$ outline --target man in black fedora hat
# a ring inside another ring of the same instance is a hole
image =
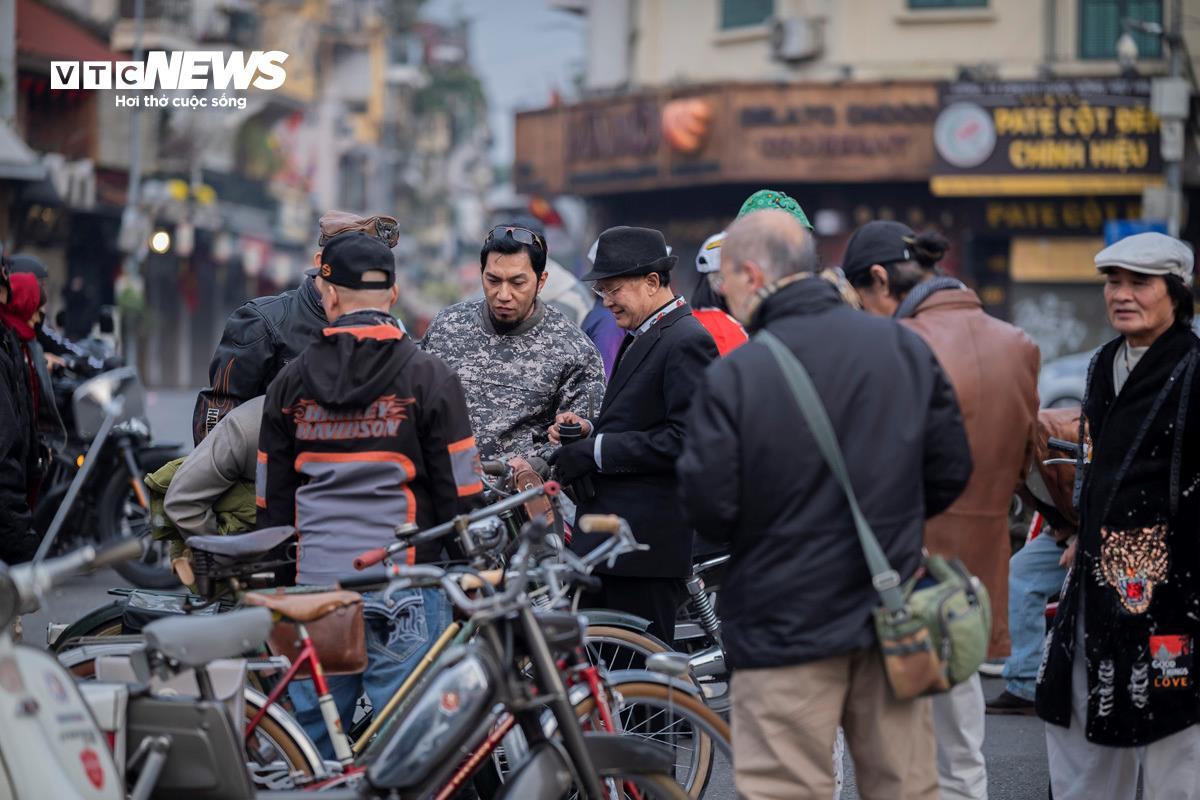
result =
[[[675,610],[682,597],[684,578],[690,575],[693,535],[679,507],[674,464],[682,449],[686,409],[707,365],[717,357],[717,347],[684,300],[673,293],[668,277],[677,257],[668,254],[663,236],[658,230],[620,226],[601,233],[592,271],[584,276],[626,333],[597,419],[588,421],[570,413],[559,414],[549,433],[552,441],[559,442],[559,424],[581,424],[587,438],[564,445],[555,455],[556,472],[565,483],[589,477],[593,496],[580,498],[579,513],[615,513],[627,519],[637,539],[650,549],[621,557],[612,568],[600,567],[601,590],[584,599],[588,605],[619,609],[650,619],[650,632],[669,643],[674,639]],[[580,553],[591,551],[604,538],[575,532],[571,548]]]

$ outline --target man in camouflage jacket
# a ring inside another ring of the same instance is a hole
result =
[[[441,358],[457,372],[465,389],[471,420],[482,458],[508,460],[514,456],[546,455],[545,431],[559,412],[570,411],[588,419],[599,411],[604,392],[604,368],[599,352],[579,327],[537,296],[547,283],[545,241],[541,234],[524,227],[500,226],[491,230],[480,253],[484,298],[460,303],[443,310],[431,323],[424,340],[424,350]]]

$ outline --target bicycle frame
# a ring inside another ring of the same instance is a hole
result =
[[[274,686],[262,707],[247,725],[244,734],[244,743],[248,746],[254,733],[270,706],[278,701],[283,692],[306,664],[310,669],[315,690],[318,696],[320,708],[333,745],[336,758],[345,767],[351,767],[354,757],[343,729],[336,705],[330,693],[327,679],[321,666],[317,651],[305,625],[296,622],[296,628],[301,644],[300,653],[283,678]]]

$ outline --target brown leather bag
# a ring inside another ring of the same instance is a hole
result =
[[[367,668],[367,656],[362,597],[357,595],[357,602],[349,599],[350,592],[333,592],[316,594],[306,597],[302,594],[287,594],[281,589],[273,593],[248,593],[243,600],[250,605],[276,606],[286,597],[291,600],[302,597],[315,602],[326,595],[332,599],[327,605],[332,609],[313,620],[304,624],[317,651],[323,672],[328,675],[359,674]],[[272,654],[286,656],[294,663],[300,654],[301,644],[296,625],[286,621],[279,621],[273,627],[268,640],[268,646]],[[311,678],[311,671],[307,664],[296,673],[299,678]]]
[[[902,700],[945,691],[951,688],[944,666],[936,651],[929,630],[924,627],[915,627],[910,631],[892,636],[879,638],[879,643],[884,662],[886,676],[896,698]]]
[[[541,476],[525,458],[518,456],[510,459],[508,464],[512,471],[512,490],[518,493],[537,486],[541,486],[544,482]],[[548,523],[553,523],[553,514],[550,499],[544,496],[538,496],[524,503],[525,510],[531,520],[541,517]]]

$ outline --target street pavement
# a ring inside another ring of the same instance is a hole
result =
[[[984,751],[988,766],[989,797],[993,800],[1038,800],[1047,797],[1048,774],[1043,722],[1033,717],[988,715]],[[110,569],[91,576],[77,578],[52,591],[39,611],[23,618],[26,643],[45,646],[47,622],[70,622],[112,599],[106,593],[109,588],[129,585]],[[155,439],[191,444],[190,420],[197,389],[183,390],[156,390],[147,392],[147,409]],[[711,779],[705,797],[714,800],[736,800],[730,766],[722,758]],[[854,784],[853,764],[847,754],[846,765],[846,783],[842,795],[845,800],[855,800],[859,797]],[[983,678],[985,696],[990,697],[1002,691],[1003,682],[997,679]]]
[[[146,409],[154,440],[161,442],[171,442],[183,444],[186,450],[192,449],[192,432],[191,424],[192,414],[199,388],[182,390],[166,389],[148,389],[146,395]]]

